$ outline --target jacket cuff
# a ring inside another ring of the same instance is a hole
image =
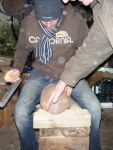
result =
[[[20,71],[20,75],[23,71],[23,70],[22,66],[13,65],[13,68],[19,70]]]
[[[60,81],[61,80],[68,85],[72,87],[76,87],[75,86],[78,82],[78,80],[74,80],[76,79],[72,76],[70,76],[70,74],[64,71],[61,75],[60,77]]]

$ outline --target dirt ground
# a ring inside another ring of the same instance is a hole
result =
[[[102,119],[100,129],[100,134],[101,146],[101,150],[113,150],[113,109],[103,109],[102,114]],[[17,130],[14,123],[13,124],[5,127],[6,126],[0,126],[0,150],[19,150],[20,147],[19,142]],[[38,129],[36,132],[37,140],[38,138]]]

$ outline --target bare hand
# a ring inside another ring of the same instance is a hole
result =
[[[17,81],[20,75],[20,71],[16,69],[12,69],[8,71],[7,72],[4,77],[5,81],[8,82],[12,83]]]
[[[70,96],[72,92],[72,87],[68,86],[66,86],[65,91],[66,92],[68,96]]]
[[[64,3],[67,3],[69,0],[62,0]],[[70,0],[71,1],[77,1],[75,0]]]
[[[63,81],[60,80],[57,84],[53,91],[50,93],[50,96],[47,102],[46,109],[47,111],[49,109],[50,105],[52,102],[55,103],[59,100],[58,99],[65,89],[66,85]]]
[[[65,3],[66,3],[70,0],[61,0]]]

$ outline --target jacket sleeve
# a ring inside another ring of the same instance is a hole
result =
[[[25,19],[22,23],[20,30],[19,37],[16,47],[16,49],[14,57],[14,63],[13,68],[18,69],[20,72],[21,74],[23,70],[27,60],[28,55],[29,55],[32,50],[32,49],[27,38],[26,39],[27,35],[27,18],[25,18]]]
[[[94,20],[94,24],[91,30],[88,35],[88,36],[84,41],[82,46],[80,47],[79,48],[75,56],[73,56],[67,64],[66,63],[65,69],[62,74],[61,73],[60,79],[68,85],[74,87],[80,79],[84,78],[85,77],[90,74],[93,70],[108,58],[113,52],[112,53],[112,48],[109,42],[104,33],[97,23]]]
[[[83,19],[83,18],[79,13],[78,16],[79,24],[77,29],[79,33],[79,38],[76,44],[77,49],[81,46],[82,46],[84,40],[88,35],[88,27],[86,23],[85,19]]]

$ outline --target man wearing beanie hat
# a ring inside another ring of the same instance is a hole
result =
[[[32,65],[33,69],[30,74],[30,77],[27,79],[25,84],[22,89],[17,102],[13,111],[15,122],[19,133],[19,137],[21,149],[19,150],[38,150],[38,145],[37,140],[35,136],[35,132],[33,128],[33,116],[32,114],[37,104],[40,100],[40,95],[43,89],[50,84],[59,81],[60,76],[63,71],[66,64],[73,55],[75,55],[77,48],[82,45],[83,41],[88,33],[88,29],[86,23],[82,17],[74,10],[70,4],[65,5],[59,0],[34,0],[35,8],[23,21],[21,26],[18,43],[17,42],[14,58],[14,64],[12,69],[7,72],[4,78],[7,82],[15,82],[20,75],[23,71],[28,55],[33,51],[35,59]],[[92,124],[92,128],[93,134],[95,130],[95,135],[91,134],[91,141],[95,140],[95,136],[97,138],[96,142],[98,142],[98,136],[97,132],[98,130],[98,125],[100,121],[100,113],[96,110],[100,110],[100,106],[98,100],[94,94],[85,80],[81,80],[73,89],[67,86],[68,91],[72,91],[71,97],[75,100],[77,100],[80,105],[86,107],[88,104],[87,100],[91,100],[90,107],[93,108],[90,113],[94,116],[93,119],[94,124]],[[7,75],[10,75],[11,79],[7,79]],[[94,108],[93,106],[99,106]],[[85,92],[83,91],[85,88]]]
[[[44,21],[48,21],[55,20],[61,17],[63,10],[64,5],[63,5],[62,1],[58,0],[48,0],[50,1],[45,0],[45,3],[44,0],[40,1],[42,0],[35,0],[35,7],[36,15],[38,19],[39,20]]]

